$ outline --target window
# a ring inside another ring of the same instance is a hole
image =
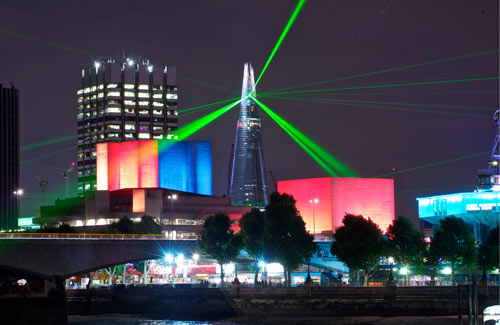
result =
[[[153,98],[158,99],[159,99],[163,98],[163,94],[153,94]]]
[[[163,111],[161,110],[153,110],[153,114],[160,115],[164,114],[163,113]]]
[[[163,86],[161,85],[153,85],[152,88],[154,90],[163,90]]]
[[[135,93],[134,92],[126,91],[124,92],[124,96],[129,97],[135,97]]]
[[[138,102],[139,106],[149,106],[149,101],[140,101]]]
[[[124,100],[124,104],[126,105],[135,106],[136,102],[133,100]]]
[[[109,133],[108,136],[110,138],[117,138],[119,137],[119,133]]]
[[[149,111],[147,110],[139,110],[139,114],[142,115],[149,115]]]
[[[125,130],[135,130],[135,125],[133,124],[125,124]]]
[[[106,95],[107,96],[120,96],[120,92],[118,91],[108,91]]]
[[[83,89],[79,89],[77,92],[77,95],[79,95],[83,94]]]
[[[104,94],[105,93],[102,92],[98,93],[97,99],[98,98],[103,98],[104,96]]]
[[[163,131],[163,126],[153,126],[153,131]]]
[[[138,138],[141,139],[150,139],[150,134],[148,133],[139,133]]]
[[[150,97],[149,94],[150,93],[139,92],[138,95],[139,98],[148,98]]]
[[[167,99],[178,99],[178,95],[176,94],[171,94],[167,93],[166,96]]]
[[[153,106],[158,107],[163,107],[163,103],[159,102],[153,102]]]
[[[149,126],[141,125],[139,127],[139,131],[149,131]]]
[[[125,136],[125,138],[129,138],[130,139],[134,138],[134,135],[131,133],[126,133]]]
[[[124,89],[134,89],[135,87],[135,85],[133,84],[124,84]]]
[[[125,108],[125,113],[134,114],[135,113],[135,109]]]
[[[113,107],[110,107],[106,108],[106,113],[121,113],[121,108]]]
[[[111,124],[107,126],[107,129],[120,130],[121,128],[121,126],[119,125],[115,125]]]
[[[155,135],[154,134],[153,139],[161,139],[159,140],[163,139],[163,135]]]
[[[118,86],[119,85],[115,83],[111,83],[107,85],[106,88],[109,89],[117,88]]]
[[[149,89],[149,85],[146,85],[142,84],[138,86],[138,89],[143,90],[147,90]]]

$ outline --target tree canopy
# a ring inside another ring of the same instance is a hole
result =
[[[387,233],[389,245],[389,254],[394,257],[396,263],[404,267],[408,270],[406,273],[405,283],[408,284],[408,277],[409,269],[411,266],[416,267],[421,267],[423,264],[424,258],[426,251],[426,245],[424,241],[424,236],[409,219],[402,216],[398,216],[389,227]]]
[[[343,225],[337,229],[334,235],[334,240],[331,246],[331,252],[335,255],[351,269],[357,272],[362,269],[364,272],[364,285],[367,285],[369,273],[378,265],[380,259],[385,253],[387,248],[387,244],[379,227],[370,218],[366,219],[360,215],[355,215],[347,214],[343,219]]]
[[[119,221],[108,226],[100,229],[99,233],[124,234],[162,234],[162,227],[155,220],[152,216],[147,215],[143,215],[140,222],[134,223],[130,218],[126,216],[122,217]]]
[[[221,284],[224,280],[224,274],[223,265],[235,260],[243,246],[243,242],[241,236],[230,229],[231,225],[231,221],[229,217],[222,213],[215,214],[206,218],[201,231],[199,234],[198,243],[200,250],[216,260],[221,267]]]
[[[437,232],[435,232],[430,247],[430,260],[435,262],[434,264],[441,262],[446,264],[450,264],[451,270],[451,278],[453,284],[454,282],[454,274],[457,269],[465,267],[471,268],[475,264],[477,253],[476,243],[470,228],[462,219],[454,216],[449,216],[440,220],[440,226]]]
[[[480,245],[478,255],[478,263],[481,268],[485,271],[490,271],[494,269],[499,268],[499,224],[497,226],[491,229],[483,243]]]

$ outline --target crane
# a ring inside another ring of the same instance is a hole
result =
[[[48,182],[41,177],[40,176],[36,176],[36,178],[39,182],[39,184],[41,191],[41,205],[44,206],[45,204],[45,190],[48,184]]]
[[[65,170],[62,174],[65,180],[66,194],[66,198],[69,198],[69,187],[70,173],[73,171],[75,163],[73,162],[70,167]]]

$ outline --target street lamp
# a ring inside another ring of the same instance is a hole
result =
[[[14,190],[13,193],[16,197],[16,204],[17,218],[21,217],[20,216],[20,205],[19,207],[20,196],[24,195],[23,194],[23,190],[21,189],[16,189],[18,190]]]
[[[177,194],[171,194],[173,195],[168,195],[168,197],[167,197],[171,202],[171,214],[170,218],[171,224],[171,240],[173,240],[173,206],[174,200],[177,200],[178,196]]]
[[[313,233],[314,237],[316,235],[315,226],[315,204],[317,204],[319,203],[319,199],[315,198],[308,201],[310,202],[308,203],[312,204],[313,212]]]

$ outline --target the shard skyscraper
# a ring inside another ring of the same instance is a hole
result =
[[[247,205],[257,207],[262,207],[268,204],[266,173],[264,162],[261,134],[261,124],[258,112],[257,106],[253,100],[246,98],[249,93],[256,98],[254,74],[251,63],[245,63],[244,68],[242,90],[241,95],[243,99],[240,105],[239,119],[236,128],[236,133],[233,157],[230,193],[231,201],[233,205]]]

